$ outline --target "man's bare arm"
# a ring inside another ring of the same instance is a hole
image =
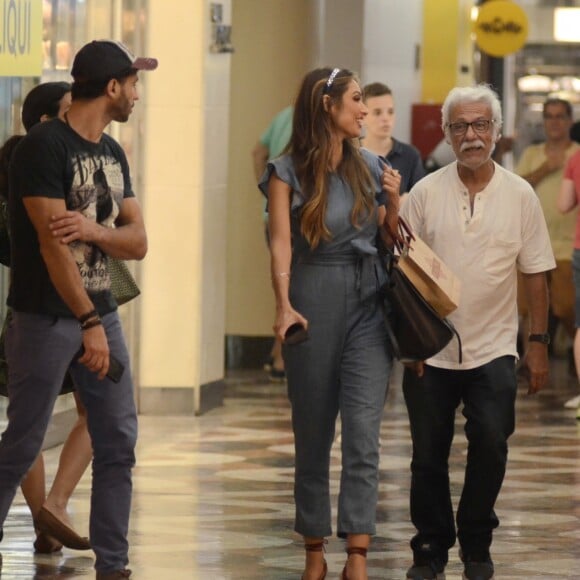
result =
[[[529,307],[530,329],[530,334],[542,334],[547,332],[548,322],[548,293],[546,272],[531,274],[523,274],[524,287],[527,303]],[[528,393],[532,394],[538,392],[546,385],[548,377],[548,352],[547,345],[537,342],[529,342],[526,357],[526,363],[530,371],[530,381]]]
[[[109,256],[120,259],[142,259],[147,253],[147,238],[142,213],[136,198],[125,198],[120,209],[115,228],[106,227],[84,217],[79,211],[62,211],[51,216],[50,229],[54,238],[59,239],[63,246],[77,240],[97,245],[101,250]]]
[[[532,187],[536,187],[541,181],[551,174],[564,168],[565,162],[565,156],[563,152],[561,154],[551,155],[536,169],[527,174],[522,176]]]
[[[49,227],[51,216],[65,211],[65,205],[63,200],[43,197],[25,197],[23,201],[25,208],[37,234],[42,257],[45,263],[51,280],[58,293],[76,318],[80,317],[94,310],[94,306],[86,291],[77,265],[68,246],[61,244],[58,238],[54,237]],[[106,336],[102,324],[86,330],[82,333],[84,352],[79,361],[93,371],[99,373],[100,378],[104,378],[109,366],[109,349]]]

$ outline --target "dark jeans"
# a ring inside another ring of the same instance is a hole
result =
[[[404,370],[403,389],[410,420],[413,445],[411,493],[411,519],[418,531],[410,543],[417,562],[437,558],[447,563],[448,551],[455,543],[456,534],[450,490],[448,459],[453,438],[456,408],[463,402],[463,414],[466,418],[465,431],[468,442],[468,450],[464,484],[457,512],[457,536],[464,555],[469,555],[475,558],[488,553],[492,538],[492,530],[499,525],[494,506],[504,478],[507,460],[507,440],[514,430],[515,416],[515,400],[517,387],[514,356],[503,356],[480,367],[468,370],[451,370],[425,366],[424,376],[420,378],[412,371]]]
[[[9,372],[8,390],[9,394],[8,425],[0,441],[0,528],[5,519],[19,484],[39,453],[55,402],[60,391],[65,373],[69,369],[87,412],[88,427],[93,445],[93,475],[91,499],[90,534],[91,545],[96,555],[95,568],[101,572],[111,572],[124,568],[128,562],[128,530],[132,491],[131,472],[135,461],[134,450],[137,434],[137,421],[129,359],[117,311],[104,315],[102,319],[111,353],[126,367],[121,379],[117,384],[108,379],[99,380],[97,376],[75,360],[82,341],[79,324],[75,319],[14,312],[6,335],[6,350]]]

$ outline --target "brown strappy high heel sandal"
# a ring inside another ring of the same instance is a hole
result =
[[[346,551],[348,556],[349,557],[354,554],[360,555],[366,558],[368,549],[360,547],[350,547],[346,549]],[[344,567],[341,576],[341,580],[348,580],[347,569],[348,557],[347,562]]]
[[[320,552],[325,551],[324,547],[327,541],[323,540],[323,541],[307,544],[309,543],[304,543],[304,547],[307,552]],[[326,577],[328,569],[326,560],[323,558],[323,570],[321,575],[320,575],[318,580],[324,580]],[[301,579],[304,580],[304,574]]]

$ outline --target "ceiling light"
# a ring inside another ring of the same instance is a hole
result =
[[[580,42],[580,8],[555,8],[554,15],[554,37],[556,41],[563,42]]]

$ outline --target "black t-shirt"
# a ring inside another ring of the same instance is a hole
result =
[[[11,280],[7,304],[18,311],[67,316],[74,316],[53,286],[41,254],[36,231],[26,212],[22,199],[33,196],[64,199],[67,210],[76,211],[106,227],[113,227],[124,197],[133,197],[128,164],[124,153],[119,144],[105,133],[98,144],[86,141],[62,121],[55,119],[34,126],[15,150],[10,167],[10,184],[9,207],[11,235]],[[94,244],[77,241],[69,245],[82,277],[86,291],[101,315],[115,310],[117,306],[110,290],[110,279],[107,267],[107,256]]]

